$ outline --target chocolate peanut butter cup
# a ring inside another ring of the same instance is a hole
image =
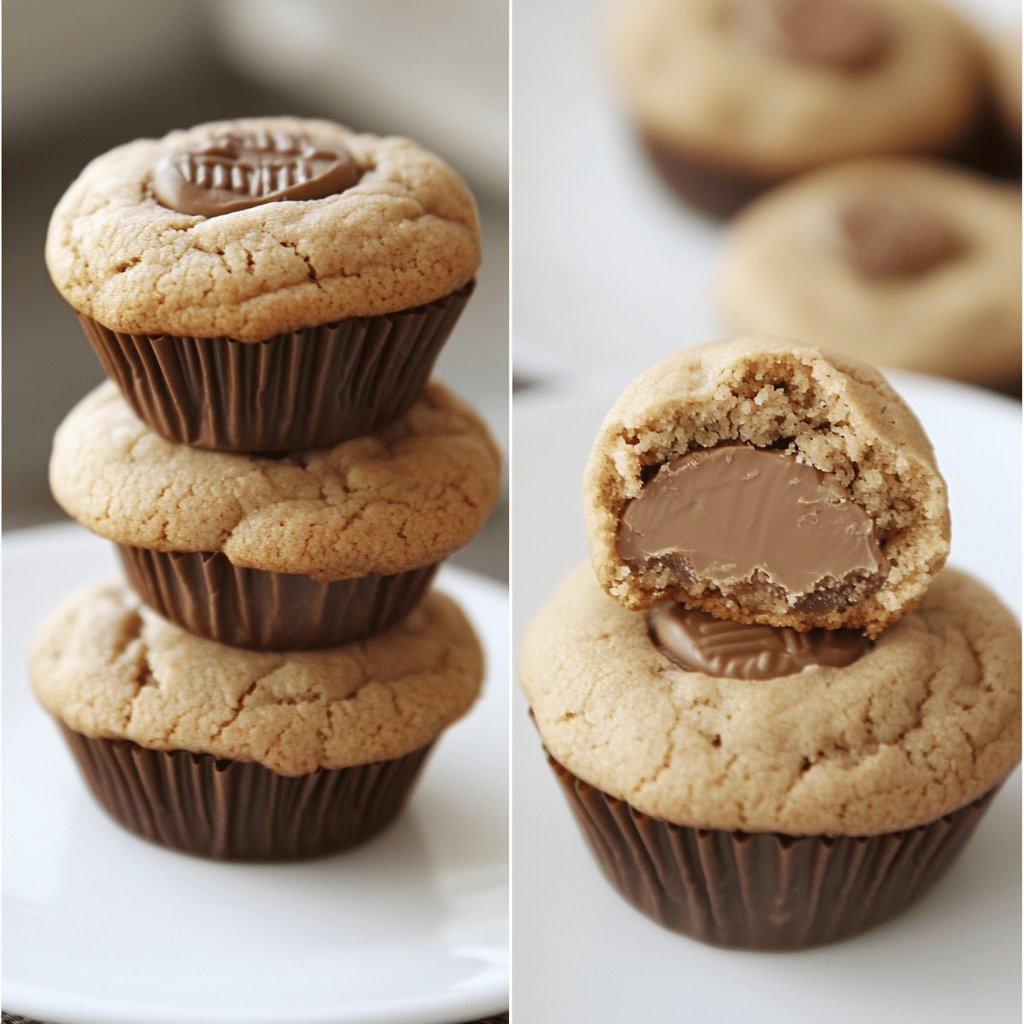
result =
[[[668,605],[646,614],[625,608],[601,591],[586,564],[568,576],[527,627],[519,654],[519,676],[545,752],[591,851],[610,882],[632,905],[661,925],[709,944],[750,949],[799,949],[840,940],[882,923],[907,909],[938,881],[961,853],[995,794],[1020,760],[1021,717],[1020,628],[1012,612],[979,582],[948,568],[938,575],[917,609],[889,626],[873,643],[854,631],[803,631],[731,622]]]
[[[76,312],[108,375],[116,381],[140,418],[170,440],[214,450],[264,453],[323,447],[370,432],[399,416],[419,397],[440,351],[472,293],[481,252],[475,201],[460,178],[437,157],[405,139],[359,135],[331,122],[290,118],[261,118],[212,123],[156,140],[137,140],[95,159],[71,186],[52,215],[46,257],[53,281]]]
[[[434,382],[404,415],[373,433],[326,448],[290,453],[283,458],[201,450],[165,439],[138,419],[109,380],[78,404],[55,435],[50,481],[55,498],[75,519],[118,546],[129,581],[150,606],[191,632],[229,644],[260,649],[327,647],[364,638],[402,620],[421,600],[439,564],[474,537],[486,520],[500,492],[500,455],[485,425],[471,409]]]
[[[123,583],[92,586],[68,599],[41,624],[32,642],[28,669],[38,698],[57,723],[98,803],[121,825],[146,839],[185,853],[225,860],[293,860],[338,852],[370,839],[392,823],[406,804],[430,751],[447,728],[469,710],[480,691],[484,656],[470,624],[455,602],[432,592],[403,622],[362,642],[316,651],[262,652],[225,646],[180,629],[143,605]]]
[[[652,641],[669,660],[682,668],[724,678],[751,679],[771,679],[798,673],[806,669],[823,666],[843,667],[851,664],[870,648],[870,641],[858,631],[841,629],[800,632],[789,628],[735,623],[675,604],[657,606],[648,615],[648,628]]]
[[[662,464],[624,508],[616,542],[618,553],[632,567],[664,566],[688,580],[704,579],[725,595],[760,586],[780,591],[796,610],[836,608],[870,595],[880,587],[890,566],[880,547],[872,518],[835,479],[783,451],[744,446],[727,445],[693,451]]]
[[[319,146],[306,134],[283,130],[269,131],[257,128],[249,131],[211,131],[208,135],[166,155],[156,166],[151,187],[155,198],[165,207],[184,213],[213,217],[275,201],[320,199],[343,191],[358,182],[361,172],[344,145]]]

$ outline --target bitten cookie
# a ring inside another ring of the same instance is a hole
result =
[[[1020,758],[1020,630],[1012,615],[986,587],[950,569],[938,574],[916,611],[895,622],[873,643],[859,634],[836,630],[805,633],[725,622],[667,605],[648,615],[627,610],[600,591],[587,565],[571,574],[527,629],[518,668],[542,741],[599,861],[627,898],[661,923],[712,943],[769,948],[792,948],[832,941],[882,921],[906,907],[946,870],[972,831],[988,799]]]
[[[110,381],[91,392],[73,409],[55,435],[50,471],[51,491],[67,513],[94,532],[118,544],[131,581],[151,605],[189,630],[229,643],[261,648],[329,646],[368,635],[400,619],[423,595],[437,564],[471,540],[486,520],[500,492],[500,454],[482,420],[441,385],[433,382],[405,415],[374,433],[324,449],[293,453],[281,459],[198,450],[166,440],[138,420]]]
[[[1019,393],[1021,368],[1021,210],[1019,190],[949,166],[917,160],[874,160],[848,163],[808,175],[773,192],[747,207],[728,227],[720,268],[719,303],[726,326],[740,332],[755,330],[805,339],[828,338],[830,346],[870,362],[932,373]]]
[[[472,628],[453,601],[433,593],[402,623],[361,643],[315,652],[270,653],[239,650],[197,637],[158,617],[121,584],[104,584],[82,591],[53,611],[39,628],[30,650],[30,675],[40,702],[59,722],[97,799],[123,825],[153,840],[192,853],[232,859],[281,859],[325,854],[367,838],[389,823],[401,809],[432,742],[474,704],[483,680],[483,656]]]
[[[861,363],[779,338],[741,338],[680,351],[642,374],[620,396],[602,424],[587,464],[584,482],[585,510],[592,562],[601,587],[628,608],[647,608],[663,600],[677,601],[727,620],[806,628],[860,628],[872,636],[915,606],[948,556],[950,531],[946,486],[936,466],[932,447],[909,408],[876,371]]]
[[[322,446],[364,433],[399,415],[416,399],[468,296],[481,255],[476,206],[463,181],[438,158],[409,140],[358,134],[331,122],[290,118],[252,118],[206,124],[156,140],[139,139],[94,159],[70,187],[53,212],[46,245],[47,265],[57,288],[78,314],[105,367],[142,418],[170,439],[217,450],[276,451]]]
[[[652,159],[669,184],[695,204],[719,214],[730,213],[760,191],[792,175],[841,160],[872,155],[951,153],[966,142],[981,109],[984,81],[979,46],[971,31],[945,5],[925,0],[626,0],[617,5],[608,31],[617,82],[626,110]]]

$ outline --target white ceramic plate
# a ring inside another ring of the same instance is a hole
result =
[[[203,861],[154,846],[113,825],[88,794],[53,724],[30,695],[24,662],[30,634],[46,612],[75,589],[117,571],[111,547],[71,525],[5,534],[3,548],[3,1003],[5,1010],[68,1024],[450,1024],[507,1008],[507,590],[491,581],[445,566],[437,585],[460,602],[472,619],[487,649],[490,672],[480,704],[439,742],[407,810],[392,828],[360,849],[332,857],[294,865],[232,865]]]
[[[832,1024],[862,1024],[866,1020],[904,1024],[1018,1024],[1021,1018],[1021,909],[1020,772],[1003,788],[956,867],[919,904],[894,921],[835,946],[793,954],[768,954],[717,950],[667,931],[640,915],[612,890],[596,865],[546,764],[519,687],[513,687],[513,943],[514,1013],[529,1024],[617,1024],[629,1020],[756,1020],[764,1024],[822,1021]],[[645,365],[639,352],[632,365],[578,379],[573,387],[517,397],[513,455],[513,634],[517,644],[524,626],[566,571],[586,557],[580,481],[584,463],[601,419],[621,389]],[[889,377],[918,414],[935,445],[938,462],[949,484],[954,536],[951,562],[986,581],[1020,615],[1020,405],[966,386],[895,372]]]

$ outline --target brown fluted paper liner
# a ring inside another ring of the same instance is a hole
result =
[[[999,786],[968,805],[929,824],[869,837],[792,836],[684,827],[653,818],[583,782],[549,757],[549,761],[567,796],[591,848],[609,880],[631,904],[658,923],[706,943],[728,947],[770,950],[802,949],[847,938],[894,917],[919,899],[950,867],[970,837]]]
[[[654,133],[643,132],[640,140],[650,162],[666,184],[689,204],[717,218],[725,220],[774,184],[773,180],[717,166],[710,159],[692,155],[664,141]]]
[[[265,341],[246,342],[224,337],[209,338],[120,334],[83,315],[78,316],[109,377],[114,380],[140,419],[167,439],[199,448],[232,452],[273,453],[325,447],[369,433],[403,414],[420,397],[438,355],[475,287],[472,281],[458,291],[423,306],[386,315],[354,318],[280,334]]]
[[[92,792],[108,813],[125,828],[158,844],[186,853],[220,860],[275,861],[304,859],[342,851],[371,838],[391,823],[402,810],[433,744],[398,759],[292,777],[282,775],[256,763],[220,759],[184,751],[156,751],[126,740],[92,739],[60,725]]]
[[[373,575],[325,583],[307,576],[276,573],[236,567],[221,553],[166,552],[116,545],[128,580],[144,601],[165,617],[192,633],[230,645],[262,650],[308,649],[337,646],[369,637],[404,619],[424,597],[435,574],[436,564],[389,576]]]

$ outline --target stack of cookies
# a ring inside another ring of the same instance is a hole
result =
[[[605,874],[629,901],[660,923],[712,944],[767,949],[800,948],[841,939],[887,919],[913,903],[954,861],[998,787],[1018,762],[1020,739],[1020,632],[1013,616],[983,585],[945,566],[951,535],[946,491],[930,443],[908,407],[878,373],[863,363],[778,339],[751,337],[685,350],[648,370],[621,395],[602,425],[588,463],[584,492],[592,565],[576,570],[528,627],[519,672],[553,769]]]
[[[152,840],[188,852],[229,859],[295,859],[340,850],[379,832],[400,810],[432,744],[477,698],[484,658],[472,629],[455,602],[429,589],[438,564],[476,535],[499,497],[501,455],[480,417],[429,374],[471,291],[481,254],[475,204],[463,181],[437,157],[405,139],[358,135],[330,122],[275,118],[222,122],[120,147],[90,163],[59,203],[51,222],[46,256],[54,282],[77,313],[111,380],[84,398],[57,431],[50,470],[53,494],[70,516],[117,545],[129,585],[98,585],[61,606],[41,627],[32,646],[31,673],[39,699],[58,720],[97,798],[122,824]]]

